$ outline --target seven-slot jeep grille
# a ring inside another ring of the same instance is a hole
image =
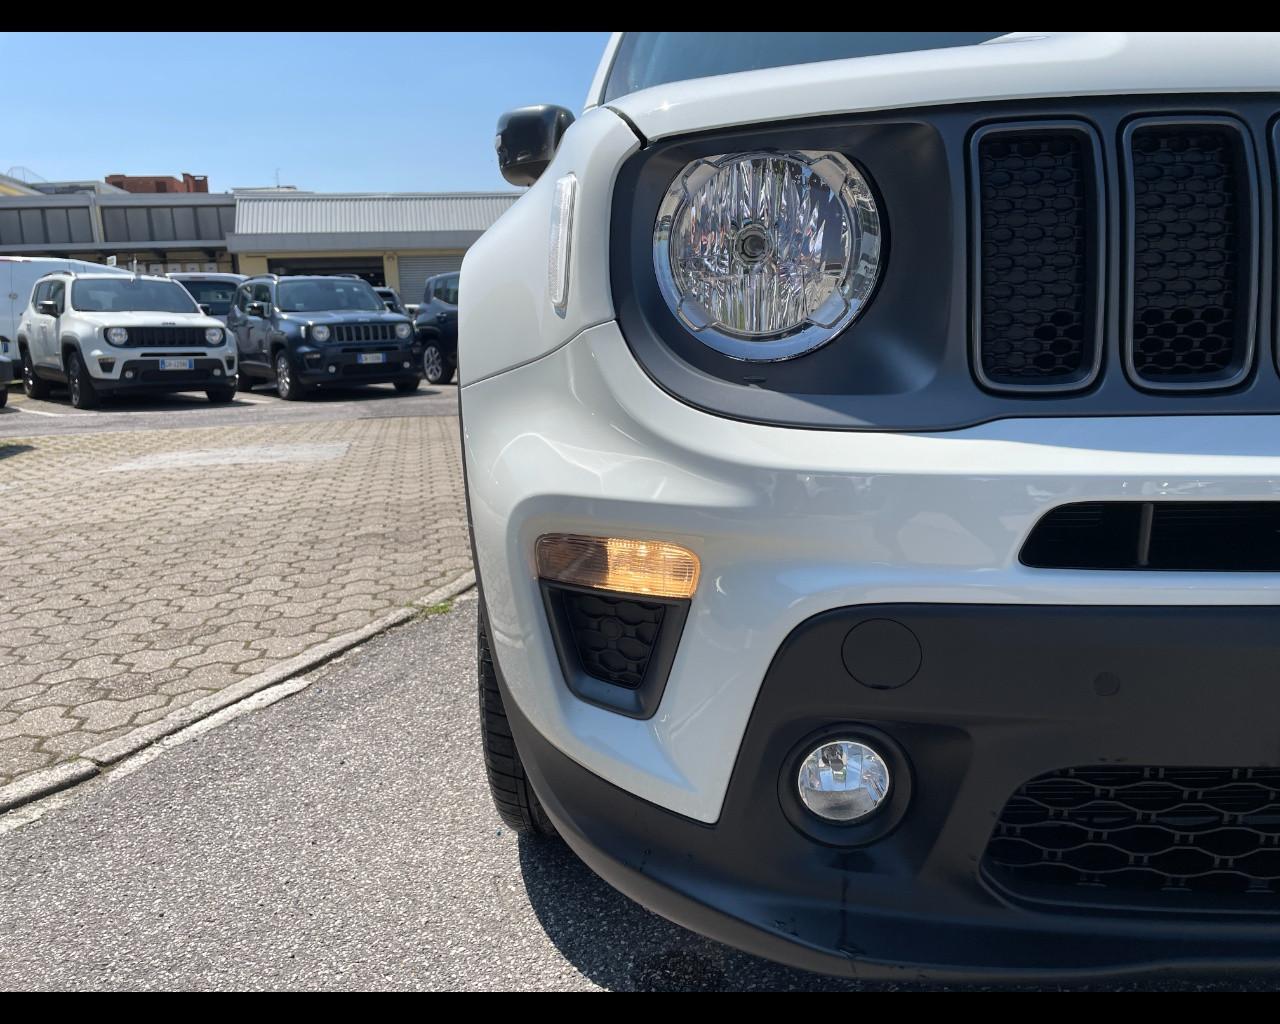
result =
[[[210,347],[205,337],[206,327],[178,326],[127,326],[128,339],[124,347]],[[222,339],[220,338],[214,345],[222,345]]]
[[[1280,912],[1280,768],[1124,766],[1075,767],[1047,773],[1024,784],[1005,805],[987,849],[983,866],[992,879],[1017,896],[1057,903],[1103,903],[1135,900],[1155,907],[1193,910],[1234,908]]]
[[[339,342],[364,342],[396,340],[395,325],[388,323],[378,324],[343,324],[335,325],[332,329],[334,339]]]

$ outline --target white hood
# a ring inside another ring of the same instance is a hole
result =
[[[115,311],[101,312],[76,310],[75,315],[81,320],[106,327],[179,326],[183,327],[224,328],[224,324],[216,318],[200,313],[177,313],[146,311]]]
[[[1013,33],[979,45],[813,63],[664,84],[618,98],[605,105],[626,116],[647,139],[653,139],[714,128],[854,112],[946,104],[1085,95],[1105,95],[1280,91],[1280,33]]]

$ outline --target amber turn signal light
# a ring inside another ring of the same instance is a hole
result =
[[[699,558],[687,549],[668,542],[560,534],[548,534],[539,538],[536,547],[536,559],[539,576],[543,579],[596,589],[667,598],[690,598],[696,589],[700,570]]]

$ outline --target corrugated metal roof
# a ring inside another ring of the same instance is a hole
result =
[[[402,194],[236,195],[236,233],[247,235],[273,234],[485,231],[520,197],[521,193]]]

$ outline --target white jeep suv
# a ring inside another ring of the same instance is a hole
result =
[[[16,331],[25,391],[31,398],[45,398],[54,383],[66,384],[75,408],[93,408],[105,396],[126,393],[204,391],[212,403],[227,403],[234,398],[237,366],[234,340],[217,319],[203,313],[189,293],[177,282],[160,277],[58,272],[39,279]]]
[[[1280,965],[1280,373],[1277,368],[1280,37],[1263,33],[636,33],[613,39],[581,118],[554,107],[521,108],[499,121],[498,157],[509,181],[532,186],[469,251],[460,273],[460,397],[469,506],[481,593],[480,686],[489,781],[503,819],[527,833],[558,832],[599,874],[642,903],[694,929],[791,964],[855,977],[1086,975]]]

